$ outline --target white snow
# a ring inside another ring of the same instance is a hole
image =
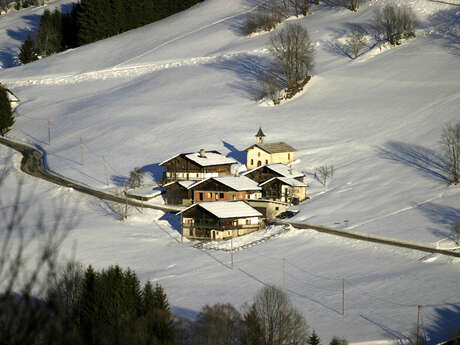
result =
[[[223,176],[217,177],[210,178],[229,187],[237,191],[242,191],[261,190],[261,187],[259,187],[258,183],[251,179],[245,176]],[[196,186],[200,184],[198,181],[197,183],[188,187],[189,189]]]
[[[304,187],[308,186],[306,184],[292,178],[282,177],[274,177],[260,184],[260,186],[264,186],[263,185],[277,179],[290,186],[299,187]]]
[[[44,148],[49,169],[102,190],[123,185],[133,167],[140,167],[158,181],[163,171],[158,163],[178,152],[195,152],[204,147],[244,164],[244,146],[254,141],[254,132],[262,125],[268,142],[284,141],[296,148],[296,170],[305,172],[310,181],[309,200],[296,207],[301,211],[292,219],[427,244],[454,247],[448,228],[460,217],[460,187],[448,186],[439,165],[442,160],[439,139],[444,123],[459,121],[460,95],[460,9],[456,6],[422,0],[396,0],[412,6],[420,21],[416,37],[393,49],[371,46],[354,61],[344,54],[339,40],[347,35],[350,24],[362,23],[371,34],[374,8],[391,0],[370,0],[355,13],[323,2],[306,18],[292,19],[306,27],[316,47],[314,75],[303,94],[279,106],[261,107],[252,98],[256,73],[270,62],[269,45],[270,34],[248,38],[241,35],[244,13],[254,10],[254,0],[207,0],[189,10],[153,24],[23,66],[1,69],[0,78],[20,99],[14,129],[7,136]],[[230,254],[223,251],[197,250],[190,241],[180,242],[180,218],[157,211],[132,209],[129,221],[120,224],[106,203],[25,176],[25,191],[36,194],[26,198],[32,208],[26,222],[33,225],[38,205],[53,205],[76,212],[81,220],[69,234],[61,249],[62,257],[71,257],[100,269],[116,263],[134,269],[143,281],[158,281],[165,289],[175,312],[193,318],[203,305],[226,301],[241,307],[264,284],[282,284],[282,262],[285,257],[287,293],[325,344],[336,334],[351,342],[382,344],[404,340],[416,322],[417,305],[423,305],[425,326],[433,344],[443,341],[460,322],[460,262],[441,255],[428,257],[424,253],[346,239],[310,231],[292,230],[234,254],[234,270],[230,266]],[[35,29],[41,8],[21,11],[0,18],[0,61],[4,67],[10,66],[28,29]],[[13,166],[14,172],[0,192],[7,205],[13,201],[20,156],[0,147],[0,166]],[[326,187],[313,178],[316,166],[334,164],[335,174]],[[341,315],[341,278],[345,279],[345,316]],[[63,197],[80,202],[72,207],[58,201]],[[104,158],[111,183],[106,187]],[[48,144],[48,120],[51,124],[51,144]]]
[[[200,207],[211,213],[217,217],[221,219],[230,218],[258,217],[263,215],[243,201],[222,201],[220,202],[204,202],[199,204],[195,204],[180,212],[177,214],[182,214],[187,210],[194,207]]]
[[[265,167],[279,174],[283,177],[291,178],[295,178],[304,176],[304,174],[300,172],[298,172],[294,170],[290,167],[280,163],[272,163],[274,164],[269,164],[258,167],[244,173],[242,175],[246,175],[261,168]]]

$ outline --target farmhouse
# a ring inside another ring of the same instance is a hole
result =
[[[184,237],[192,239],[222,240],[247,234],[254,231],[261,229],[264,225],[262,221],[262,214],[252,207],[243,201],[224,201],[220,202],[206,202],[195,204],[177,214],[182,216],[182,233]]]
[[[223,176],[208,179],[194,184],[188,188],[192,190],[193,202],[196,203],[212,201],[230,201],[234,200],[257,199],[262,198],[262,189],[258,184],[258,183],[245,176]]]
[[[304,183],[292,178],[284,177],[273,177],[267,181],[260,184],[263,189],[263,198],[271,200],[279,201],[291,204],[297,204],[303,201],[307,198],[307,185]]]
[[[195,181],[174,181],[163,185],[166,191],[166,204],[171,205],[181,205],[188,206],[193,203],[192,192],[188,187],[197,182]]]
[[[166,167],[166,171],[161,182],[164,184],[174,181],[194,181],[212,177],[225,176],[231,175],[231,166],[237,163],[234,159],[226,157],[217,151],[206,151],[202,149],[200,152],[188,153],[181,153],[164,161],[159,165]]]
[[[283,142],[273,143],[265,143],[265,135],[260,127],[256,135],[256,143],[244,150],[247,152],[247,160],[246,164],[248,169],[252,169],[264,165],[275,163],[289,164],[294,161],[294,155],[295,149],[291,146]]]
[[[269,180],[274,177],[284,177],[294,179],[300,182],[304,182],[304,174],[293,170],[289,167],[283,164],[278,163],[274,164],[264,165],[260,167],[257,167],[242,174],[243,175],[259,183],[262,183]]]

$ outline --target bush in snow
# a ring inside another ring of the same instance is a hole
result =
[[[406,38],[415,37],[416,16],[410,7],[405,5],[399,6],[392,4],[387,4],[385,7],[376,9],[374,13],[376,30],[378,34],[383,36],[391,45],[399,45],[402,38]]]
[[[445,160],[445,164],[444,169],[448,175],[449,179],[452,184],[458,184],[460,181],[460,121],[455,124],[449,124],[444,127],[442,133],[440,142],[442,146],[444,152]]]
[[[362,49],[366,47],[366,43],[365,32],[363,28],[359,25],[354,25],[351,30],[349,34],[346,42],[346,46],[355,59],[356,59]]]

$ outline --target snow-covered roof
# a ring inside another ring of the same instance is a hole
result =
[[[193,161],[201,166],[212,166],[216,165],[235,164],[238,162],[232,158],[225,157],[225,156],[219,153],[215,152],[205,152],[205,156],[203,157],[202,158],[199,152],[194,152],[196,153],[192,153],[185,155],[186,158],[192,161]]]
[[[235,164],[238,162],[232,158],[226,157],[217,151],[204,151],[204,157],[201,157],[200,152],[186,153],[176,154],[176,155],[165,160],[159,164],[160,166],[164,164],[177,157],[181,156],[184,158],[194,162],[203,167],[205,166],[226,165],[231,164]]]
[[[249,178],[245,176],[222,176],[220,177],[214,177],[210,178],[200,181],[195,184],[189,186],[188,189],[193,188],[204,182],[212,179],[213,180],[237,191],[257,190],[261,190],[261,187],[259,187],[258,183]]]
[[[307,185],[293,178],[285,177],[274,177],[260,184],[260,186],[262,186],[276,179],[282,181],[283,183],[293,187],[307,187]]]
[[[129,189],[126,193],[130,196],[149,197],[153,197],[161,194],[161,190],[157,190],[157,186],[143,186],[145,187],[141,187],[133,189]]]
[[[257,167],[242,174],[244,175],[244,176],[248,174],[261,168],[265,167],[277,173],[283,177],[293,178],[302,177],[304,176],[304,174],[291,169],[291,168],[283,164],[279,163],[272,163],[274,164],[263,165],[259,167]]]
[[[296,151],[293,147],[286,143],[282,142],[277,142],[279,143],[269,143],[259,144],[261,143],[254,144],[244,150],[245,151],[247,151],[255,147],[257,147],[271,154],[275,153],[294,152]]]
[[[227,218],[259,217],[262,217],[263,215],[255,209],[243,201],[217,201],[215,202],[206,202],[198,204],[195,204],[180,212],[177,214],[181,214],[191,208],[196,207],[200,207],[204,209],[217,217],[222,219]]]
[[[203,181],[198,181],[192,180],[194,181],[186,180],[176,180],[178,181],[173,181],[163,185],[163,187],[167,187],[171,185],[176,183],[183,187],[188,189],[191,185],[193,185],[197,183],[201,183]]]

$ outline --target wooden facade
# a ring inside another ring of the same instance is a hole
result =
[[[269,165],[265,166],[261,166],[261,167],[248,172],[243,176],[245,176],[259,183],[262,183],[271,179],[271,178],[278,177],[285,177],[285,175],[279,173],[272,169],[271,169]],[[303,182],[304,178],[303,174],[302,176],[297,176],[293,178],[297,180],[297,181],[302,182]]]
[[[200,183],[195,187],[191,187],[192,192],[193,202],[196,203],[212,201],[230,201],[250,199],[260,198],[262,195],[261,189],[253,190],[238,191],[218,181],[213,179],[209,179]]]
[[[181,154],[160,164],[160,165],[165,167],[166,169],[161,182],[164,184],[174,181],[183,181],[187,180],[192,181],[196,181],[211,177],[226,176],[231,176],[231,165],[235,163],[228,163],[204,166],[187,158],[187,154]],[[215,151],[212,151],[211,154],[219,154]]]
[[[190,239],[209,240],[224,240],[240,236],[262,229],[264,226],[261,216],[220,218],[205,209],[195,205],[182,212],[182,232],[183,236]]]
[[[187,187],[176,181],[165,186],[166,192],[166,204],[171,205],[181,205],[188,206],[193,203],[192,192]]]
[[[274,178],[262,184],[262,190],[263,198],[265,199],[283,202],[286,203],[293,203],[295,204],[306,200],[307,196],[306,185],[298,184],[287,183],[278,178]]]

